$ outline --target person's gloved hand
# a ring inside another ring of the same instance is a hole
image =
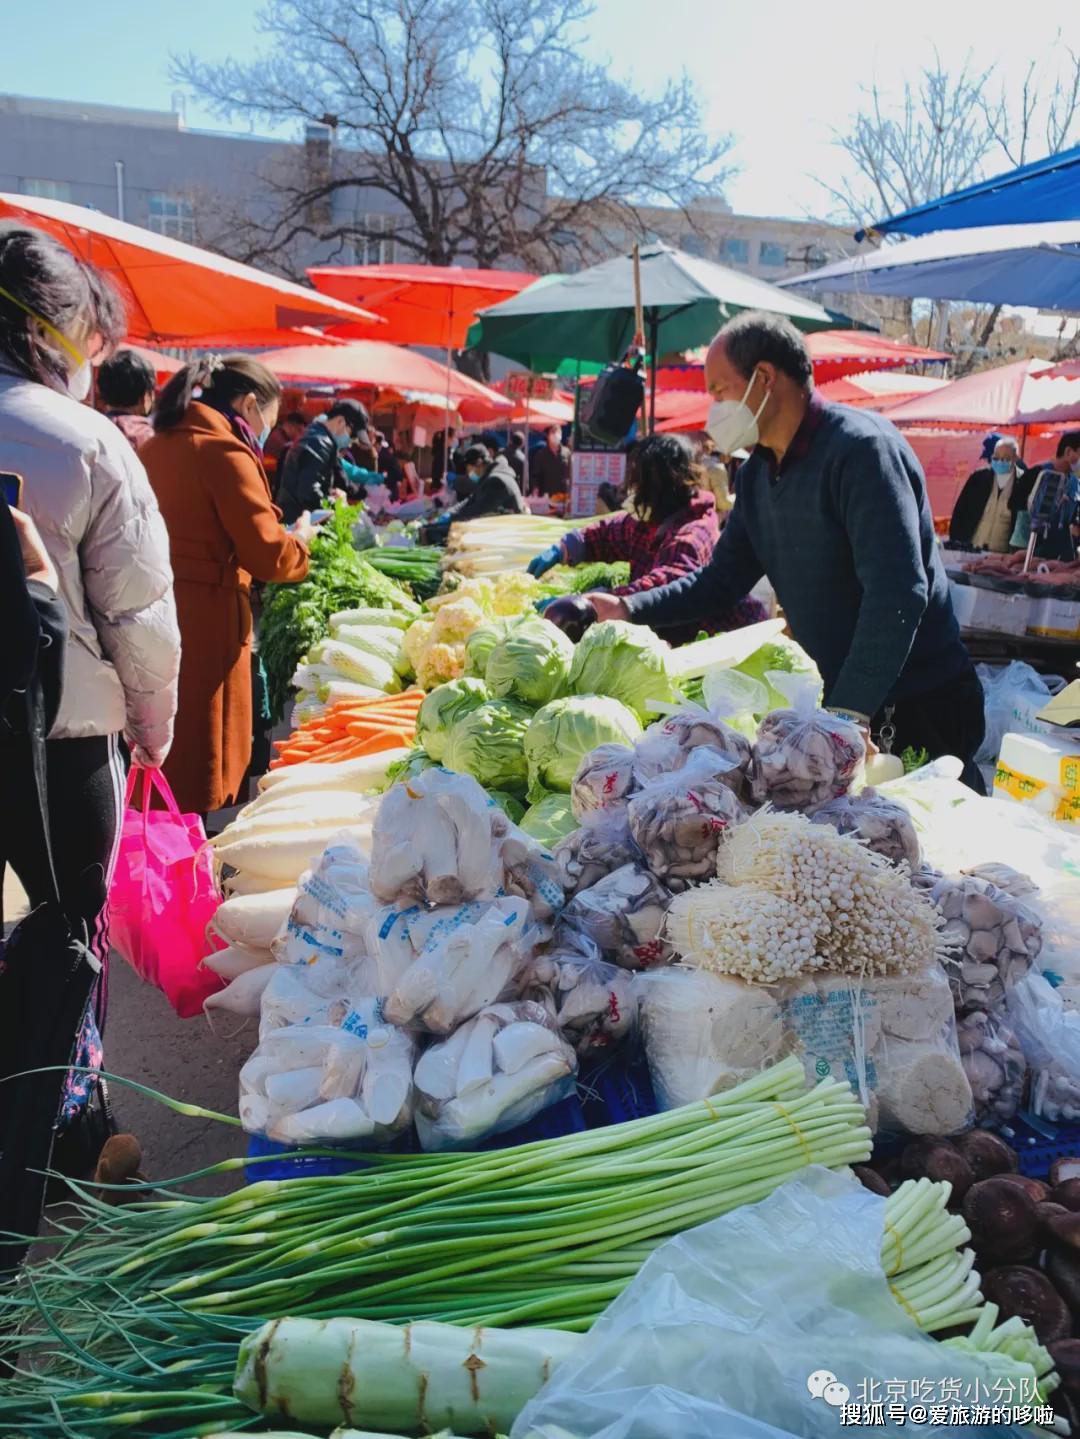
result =
[[[527,566],[527,571],[533,578],[538,578],[559,563],[562,557],[561,546],[557,543],[548,547],[533,558]]]

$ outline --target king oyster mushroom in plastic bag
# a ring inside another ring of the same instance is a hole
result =
[[[751,745],[745,737],[700,706],[688,704],[649,727],[635,747],[634,776],[639,786],[683,768],[701,749],[708,748],[726,759],[726,783],[740,798],[744,795],[751,759]]]
[[[561,933],[562,924],[581,930],[598,946],[605,958],[627,969],[641,970],[669,963],[672,953],[671,946],[660,936],[671,892],[646,869],[632,862],[606,876],[590,888],[579,892],[565,908],[556,937]]]
[[[587,755],[578,769],[571,786],[571,804],[575,816],[580,822],[594,812],[612,810],[618,812],[624,808],[626,799],[636,786],[634,773],[635,751],[629,746],[616,743],[605,743],[598,746]]]
[[[812,817],[814,823],[831,825],[841,834],[853,833],[865,842],[868,848],[895,863],[906,862],[913,871],[922,864],[921,846],[910,813],[901,803],[867,787],[857,795],[847,795],[829,802],[815,811]]]
[[[684,758],[684,763],[672,773],[662,773],[645,783],[631,798],[627,808],[630,832],[639,847],[649,871],[670,885],[675,881],[702,880],[715,873],[717,850],[722,834],[746,816],[731,784],[732,776],[741,777],[741,770],[727,755],[710,748],[701,748]]]
[[[528,1122],[541,1110],[573,1094],[577,1065],[575,1053],[563,1039],[542,1005],[527,1002],[489,1006],[444,1040],[429,1047],[415,1065],[416,1125],[422,1148],[429,1152],[465,1147]]]
[[[533,956],[524,978],[527,985],[526,997],[545,1005],[565,1039],[582,1056],[607,1050],[628,1036],[635,1027],[637,1008],[633,978],[626,970],[606,962],[594,942],[586,936],[564,928],[557,941]]]
[[[946,962],[958,1014],[972,1008],[989,1012],[1001,1009],[1008,990],[1027,975],[1042,948],[1042,925],[1036,914],[1022,902],[984,879],[971,876],[948,877],[924,870],[912,878],[917,888],[925,889],[946,920],[941,939],[952,948]]]
[[[792,708],[774,711],[763,718],[754,747],[751,777],[752,796],[757,803],[769,803],[779,810],[797,810],[809,813],[828,802],[848,793],[861,774],[865,758],[865,742],[856,724],[816,708],[817,682],[812,676],[769,672],[766,679],[790,699]]]
[[[1018,1040],[1012,1030],[1000,1015],[970,1009],[957,1023],[957,1033],[962,1064],[972,1089],[976,1123],[982,1126],[995,1126],[1011,1119],[1020,1106],[1028,1067]]]

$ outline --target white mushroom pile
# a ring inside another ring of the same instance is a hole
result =
[[[559,873],[559,881],[568,897],[590,888],[614,870],[641,860],[641,854],[630,833],[625,806],[618,810],[590,811],[582,821],[580,827],[561,840],[554,851]]]
[[[958,1014],[973,1009],[992,1011],[1001,1009],[1008,990],[1027,975],[1042,948],[1041,922],[1031,909],[987,880],[971,876],[954,878],[925,872],[915,877],[917,886],[923,887],[946,921],[941,936],[950,949],[946,961]]]
[[[707,748],[723,756],[727,761],[727,783],[740,797],[744,794],[752,756],[751,745],[746,738],[728,725],[698,707],[690,707],[678,711],[649,727],[636,745],[633,772],[637,783],[642,785],[680,769],[698,752]]]
[[[595,945],[584,936],[566,935],[563,941],[534,956],[525,979],[524,997],[543,1004],[568,1043],[582,1056],[607,1050],[628,1036],[635,1027],[637,1008],[633,976],[624,969],[604,961]]]

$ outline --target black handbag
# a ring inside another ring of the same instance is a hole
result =
[[[623,365],[612,365],[603,370],[594,384],[591,396],[582,417],[582,425],[589,435],[600,444],[610,446],[621,444],[626,438],[644,401],[644,382],[639,372]]]
[[[46,897],[0,944],[0,1275],[12,1272],[20,1264],[40,1222],[67,1070],[71,1065],[83,1020],[100,976],[101,963],[88,947],[85,924],[72,922],[62,909],[49,836],[45,742],[45,705],[38,684],[26,694],[29,711],[28,733],[14,743],[24,760],[32,766],[37,803],[25,833],[25,851],[40,861],[50,889]],[[106,1102],[103,1094],[97,1100],[99,1110]]]

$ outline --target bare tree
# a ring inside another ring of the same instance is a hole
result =
[[[268,218],[236,226],[232,250],[247,259],[280,264],[299,240],[324,243],[332,254],[349,254],[385,232],[364,215],[387,210],[400,217],[393,243],[410,258],[439,265],[465,259],[481,267],[516,259],[532,265],[564,260],[568,252],[588,252],[591,233],[617,215],[630,225],[635,202],[686,206],[721,187],[731,138],[705,135],[698,101],[684,74],[650,97],[582,54],[581,26],[591,12],[587,0],[330,0],[269,0],[258,26],[274,42],[268,59],[210,65],[191,55],[175,63],[175,71],[221,114],[328,126],[334,137],[333,153],[315,148],[265,177],[273,201]]]
[[[1009,163],[1017,168],[1037,158],[1055,155],[1068,146],[1080,119],[1080,55],[1064,43],[1060,31],[1051,52],[1041,61],[1031,60],[1019,90],[1002,81],[995,101],[982,100],[988,131]]]

